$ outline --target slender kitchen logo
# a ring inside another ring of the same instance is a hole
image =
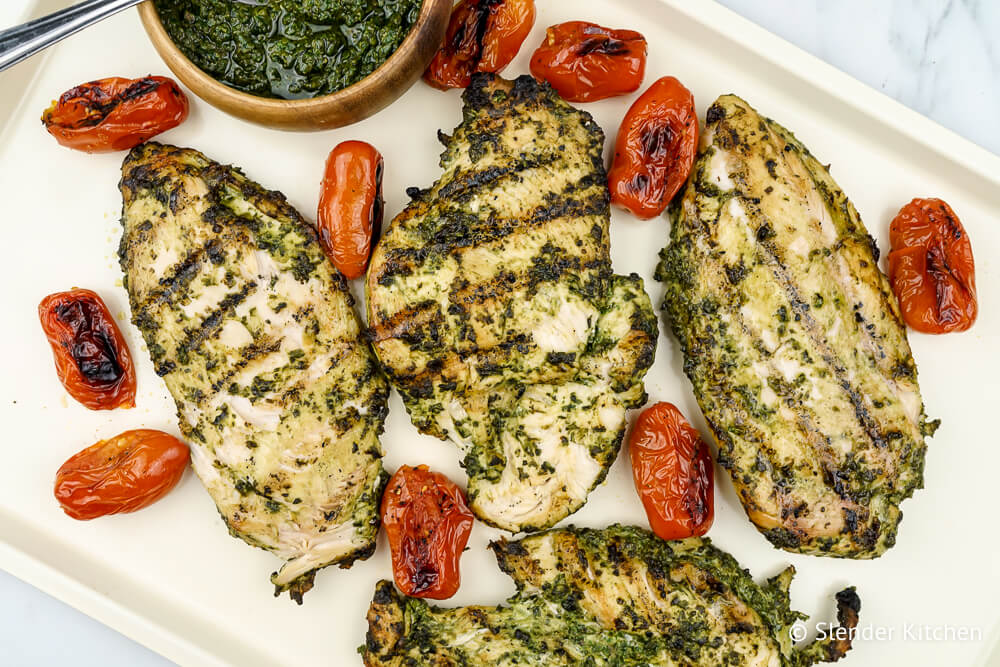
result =
[[[939,625],[907,623],[897,626],[862,625],[852,628],[841,627],[829,622],[821,622],[816,624],[816,638],[820,640],[831,639],[837,640],[888,641],[898,640],[916,642],[947,642],[964,641],[980,642],[984,639],[981,627],[945,624]],[[799,621],[790,626],[789,634],[794,643],[806,639],[808,632],[807,625]]]

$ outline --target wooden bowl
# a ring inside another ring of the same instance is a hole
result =
[[[232,115],[257,124],[287,130],[317,130],[337,128],[357,122],[374,114],[394,101],[420,77],[443,42],[454,0],[424,0],[418,17],[410,32],[397,49],[378,69],[360,81],[335,93],[309,99],[291,100],[262,97],[242,92],[223,84],[196,66],[174,43],[162,24],[152,0],[139,4],[140,19],[156,50],[179,80],[198,96],[214,106]]]

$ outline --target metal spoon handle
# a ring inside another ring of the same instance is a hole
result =
[[[79,3],[59,11],[0,32],[0,71],[7,69],[34,54],[81,30],[122,10],[138,4],[145,0],[84,0]]]

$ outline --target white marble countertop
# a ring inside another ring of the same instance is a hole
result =
[[[995,153],[1000,154],[1000,125],[995,121],[1000,104],[1000,3],[989,0],[844,0],[835,3],[825,0],[718,0],[725,5],[784,38]],[[62,665],[71,662],[77,667],[120,665],[148,667],[172,664],[121,635],[0,570],[0,643],[3,665]],[[32,0],[7,0],[0,4],[0,28],[15,22]]]

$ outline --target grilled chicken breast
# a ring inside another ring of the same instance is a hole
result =
[[[683,199],[675,211],[669,245],[664,249],[657,276],[667,286],[664,306],[685,358],[684,368],[718,445],[718,461],[730,474],[749,517],[772,543],[791,552],[859,558],[875,558],[893,545],[901,515],[898,504],[921,486],[926,437],[936,425],[926,421],[915,368],[896,300],[877,264],[878,250],[854,207],[826,170],[788,130],[761,116],[739,97],[721,96],[708,111],[701,149]]]
[[[548,527],[582,506],[590,490],[603,479],[621,444],[627,408],[640,406],[646,400],[642,380],[653,359],[658,327],[640,278],[612,274],[608,244],[609,198],[602,159],[603,133],[590,116],[564,103],[548,86],[524,75],[511,83],[492,74],[478,74],[464,94],[464,121],[451,136],[443,135],[442,176],[429,190],[410,190],[413,201],[391,223],[372,257],[367,279],[369,325],[375,351],[401,395],[413,421],[420,431],[455,441],[463,451],[471,508],[485,522],[514,532]]]
[[[732,557],[699,537],[668,543],[639,528],[614,526],[601,530],[577,529],[553,530],[511,542],[502,540],[491,544],[501,569],[513,578],[518,590],[505,607],[435,608],[421,600],[400,596],[389,581],[378,582],[368,614],[369,630],[362,654],[367,667],[401,667],[405,665],[467,666],[644,665],[752,665],[756,667],[800,666],[839,660],[850,648],[851,640],[826,638],[800,648],[793,647],[788,631],[794,622],[807,617],[790,609],[788,589],[795,570],[791,567],[759,586]],[[836,594],[843,638],[857,625],[860,602],[852,587]]]
[[[278,194],[249,181],[237,169],[216,163],[195,151],[150,143],[132,149],[122,166],[123,230],[119,254],[135,323],[142,332],[158,375],[162,376],[177,405],[181,431],[191,446],[193,465],[233,535],[275,554],[287,562],[272,578],[277,593],[287,589],[299,603],[318,569],[337,562],[344,566],[373,553],[378,525],[378,503],[385,480],[378,437],[387,413],[388,387],[362,334],[345,281],[323,255],[313,228]]]

